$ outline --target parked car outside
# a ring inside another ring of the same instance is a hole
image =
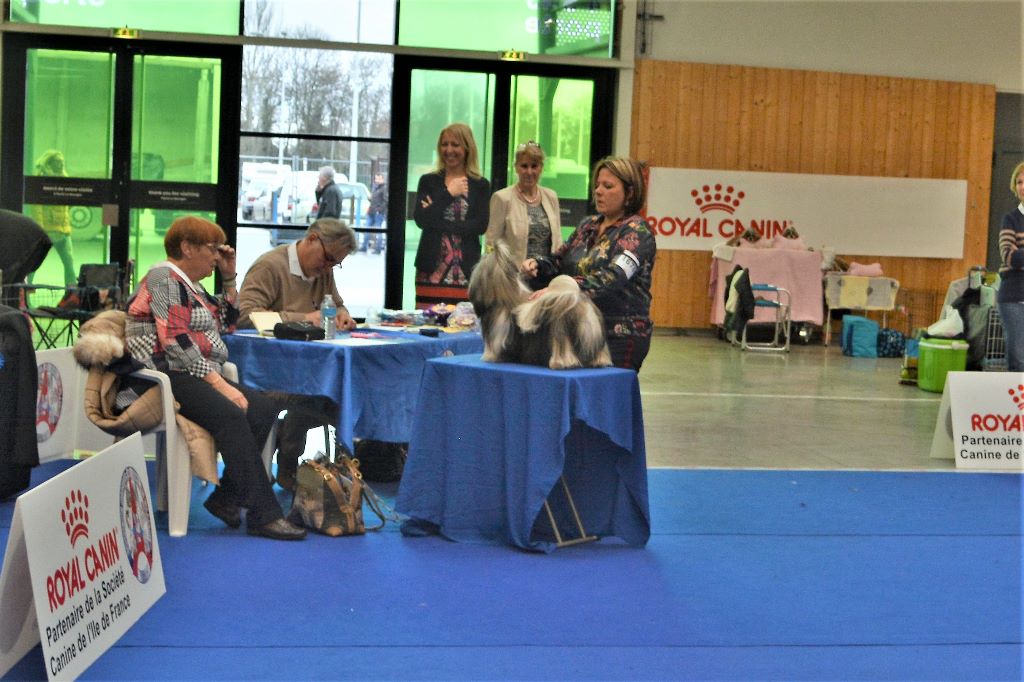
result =
[[[242,219],[247,220],[270,220],[272,213],[273,190],[265,180],[259,179],[253,179],[243,193],[242,202]]]
[[[286,179],[282,194],[282,199],[279,205],[281,209],[282,222],[294,224],[308,224],[315,219],[317,210],[316,188],[319,176],[318,171],[295,171]]]

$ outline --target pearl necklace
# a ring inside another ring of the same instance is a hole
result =
[[[541,197],[539,189],[536,193],[533,198],[528,198],[521,190],[517,184],[515,188],[517,193],[521,200],[530,205],[535,204],[539,202]]]

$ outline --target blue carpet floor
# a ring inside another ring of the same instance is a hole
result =
[[[861,679],[1020,680],[1022,673],[1022,477],[1016,475],[932,473],[650,470],[652,538],[644,550],[609,541],[535,554],[504,547],[453,543],[437,537],[403,538],[392,523],[383,533],[336,539],[313,535],[303,543],[275,543],[224,528],[200,507],[205,491],[195,489],[188,537],[159,536],[168,592],[125,637],[86,672],[85,679],[216,679],[857,680]],[[12,679],[45,679],[41,650],[37,647],[7,676]],[[5,540],[14,503],[0,505],[1,539]],[[56,462],[36,472],[40,480],[68,465]]]

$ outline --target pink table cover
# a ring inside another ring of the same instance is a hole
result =
[[[750,270],[750,281],[754,284],[771,284],[788,290],[792,297],[791,319],[795,322],[805,322],[820,326],[823,322],[823,289],[821,252],[785,249],[736,248],[731,261],[713,257],[710,275],[710,295],[713,299],[711,323],[717,325],[723,324],[725,315],[724,306],[725,280],[737,264]],[[772,309],[759,307],[755,312],[755,321],[773,322],[775,313]]]

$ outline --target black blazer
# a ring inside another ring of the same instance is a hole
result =
[[[490,185],[487,179],[468,177],[469,191],[469,210],[465,220],[457,222],[444,220],[444,212],[454,199],[447,191],[444,172],[432,172],[420,176],[417,192],[414,214],[415,223],[423,231],[417,251],[415,265],[417,271],[432,271],[436,268],[440,254],[441,236],[445,234],[462,236],[463,269],[468,277],[479,260],[481,252],[480,238],[486,231],[489,218]],[[421,203],[429,195],[433,203],[425,209]]]

